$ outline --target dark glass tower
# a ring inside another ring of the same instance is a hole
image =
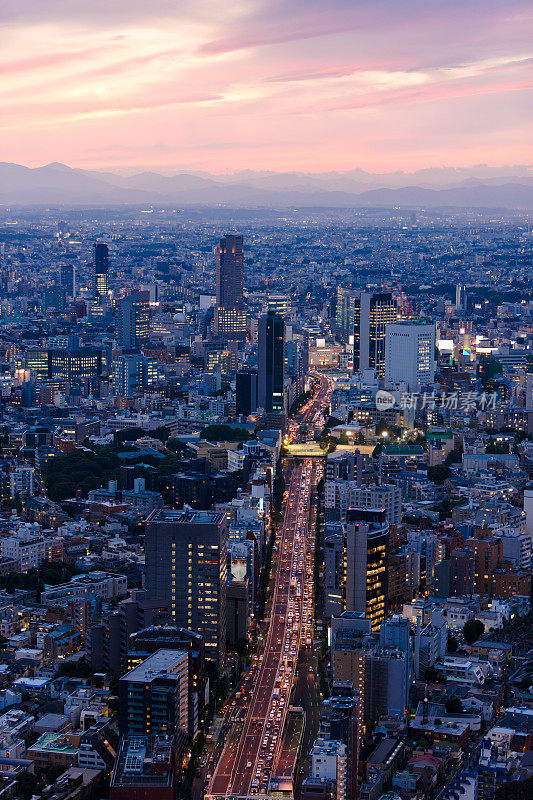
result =
[[[243,336],[246,330],[246,314],[243,299],[243,236],[229,234],[221,239],[216,249],[217,264],[216,271],[216,293],[215,328],[218,335],[226,337]]]
[[[60,285],[65,289],[68,296],[74,298],[76,297],[76,268],[73,264],[60,265]]]
[[[103,298],[107,299],[109,286],[108,269],[108,246],[103,243],[93,243],[94,259],[94,277],[93,290],[95,298]]]
[[[284,409],[284,320],[273,312],[269,312],[259,318],[258,339],[258,406],[267,412],[282,413]]]

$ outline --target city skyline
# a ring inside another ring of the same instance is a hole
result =
[[[3,4],[2,87],[3,124],[0,133],[2,159],[34,167],[59,160],[81,168],[138,168],[204,170],[220,173],[242,169],[319,171],[348,169],[357,166],[370,171],[408,170],[437,166],[503,165],[529,162],[527,92],[530,88],[529,14],[525,3],[422,3],[416,0],[405,3],[317,3],[237,2],[229,10],[217,1],[175,4],[160,0],[148,4],[133,2],[78,4],[29,0],[22,9],[10,0]]]

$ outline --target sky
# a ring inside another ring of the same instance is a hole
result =
[[[79,168],[110,169],[204,170],[220,174],[243,169],[317,172],[361,168],[374,172],[444,166],[531,164],[533,5],[516,0],[203,0],[0,0],[0,160],[36,167],[56,160]]]

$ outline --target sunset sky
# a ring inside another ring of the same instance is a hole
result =
[[[531,164],[532,3],[506,0],[226,0],[0,0],[0,160],[35,166],[57,161],[84,168],[144,168],[222,172],[246,169],[321,171],[359,167],[372,171],[411,170],[431,166]]]

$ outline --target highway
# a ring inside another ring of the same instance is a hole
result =
[[[313,614],[313,558],[314,536],[309,530],[311,496],[313,484],[322,475],[322,467],[317,467],[311,458],[293,465],[277,539],[278,549],[274,589],[268,633],[257,677],[240,735],[229,737],[208,786],[206,798],[240,797],[251,798],[268,797],[270,777],[274,774],[279,756],[285,721],[295,677],[300,648],[311,645]],[[315,395],[297,415],[296,425],[309,421],[315,423],[320,420],[323,408],[329,401],[332,385],[326,378],[320,378],[319,387]]]

